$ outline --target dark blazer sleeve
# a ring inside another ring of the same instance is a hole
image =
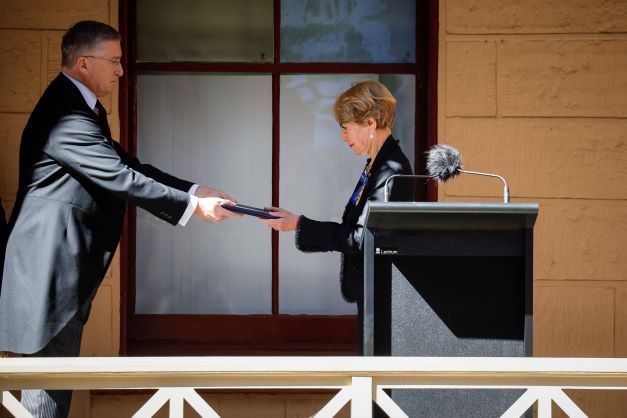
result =
[[[313,220],[301,215],[299,229],[296,234],[296,247],[303,252],[318,252],[337,251],[345,253],[358,252],[361,244],[361,233],[363,228],[360,224],[351,225],[346,223],[324,222]]]
[[[105,137],[94,119],[80,112],[75,112],[61,118],[53,130],[44,148],[44,153],[68,170],[77,178],[95,185],[120,199],[133,203],[172,224],[176,224],[184,212],[189,202],[189,196],[181,189],[183,185],[163,175],[154,174],[158,177],[178,186],[173,187],[163,184],[133,168],[140,166],[138,162],[131,161],[127,154],[122,158],[114,147],[115,142]],[[144,166],[142,170],[151,171]]]
[[[383,202],[385,197],[384,190],[385,181],[391,176],[402,171],[401,165],[394,162],[388,162],[379,170],[373,174],[368,184],[366,198],[361,201],[357,207],[347,206],[343,223],[315,221],[304,216],[300,217],[300,226],[296,236],[296,245],[299,250],[306,252],[316,252],[337,251],[347,254],[361,252],[363,229],[367,212],[367,205],[371,202]]]

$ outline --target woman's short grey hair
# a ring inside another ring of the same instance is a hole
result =
[[[61,50],[62,48],[62,65],[67,68],[73,67],[80,56],[90,51],[102,42],[120,40],[120,34],[116,29],[104,23],[93,21],[80,21],[72,26],[65,34],[62,39]]]
[[[334,116],[340,125],[350,122],[354,122],[361,123],[371,116],[377,122],[377,129],[392,129],[395,116],[395,109],[397,101],[388,89],[382,83],[372,80],[363,80],[354,83],[352,87],[342,93],[336,100],[334,107]]]

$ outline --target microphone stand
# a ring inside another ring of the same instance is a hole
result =
[[[389,177],[386,181],[384,185],[384,202],[388,202],[389,196],[388,182],[392,179],[395,178],[422,178],[431,179],[431,176],[427,175],[411,175],[397,174]]]
[[[509,188],[506,181],[502,176],[495,174],[479,172],[475,171],[463,170],[459,170],[459,172],[464,173],[499,178],[504,184],[503,195],[503,199],[504,203],[510,203]],[[396,178],[421,178],[432,179],[433,177],[429,175],[406,175],[398,174],[389,177],[386,181],[384,187],[384,202],[389,202],[389,191],[388,184],[391,179]]]
[[[508,203],[510,202],[509,193],[509,188],[507,184],[505,179],[501,176],[494,174],[479,172],[474,171],[460,170],[461,173],[463,173],[479,175],[499,178],[504,184],[504,188],[503,195],[504,203]]]

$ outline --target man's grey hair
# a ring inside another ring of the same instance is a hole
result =
[[[103,42],[110,41],[120,40],[120,34],[116,29],[104,23],[93,21],[80,21],[72,26],[65,34],[62,39],[61,50],[62,48],[62,65],[67,68],[72,68],[75,64],[77,59]]]

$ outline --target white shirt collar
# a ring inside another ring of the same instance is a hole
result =
[[[65,73],[62,74],[67,77],[79,90],[90,109],[94,109],[97,102],[97,98],[93,92],[86,86]]]

